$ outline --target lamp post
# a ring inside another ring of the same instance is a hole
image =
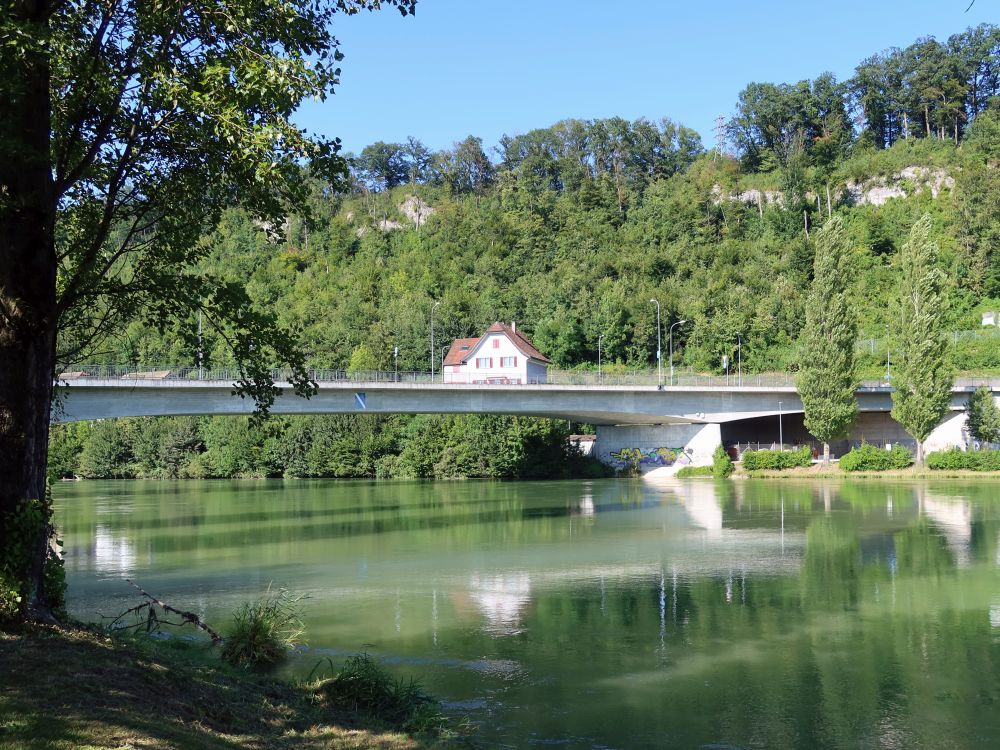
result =
[[[674,370],[673,357],[672,334],[674,327],[685,324],[688,321],[681,319],[670,326],[668,338],[669,342],[669,358],[670,380],[670,385],[674,386]]]
[[[204,375],[203,368],[204,361],[203,350],[203,336],[202,311],[199,307],[198,314],[198,353],[197,357],[198,371],[198,379],[202,380]]]
[[[604,334],[600,334],[598,342],[598,378],[599,382],[602,381],[602,373],[601,369],[602,359],[602,341],[604,337]]]
[[[399,347],[394,345],[393,358],[394,356],[394,365],[395,375],[394,379],[397,383],[399,381],[398,368],[398,359]]]
[[[737,334],[738,340],[738,386],[742,388],[742,360],[741,356],[742,346],[742,341],[741,334]]]
[[[779,432],[779,438],[780,450],[784,451],[783,450],[783,440],[782,417],[782,403],[780,400],[778,403],[778,410]]]
[[[890,365],[890,353],[889,330],[889,324],[886,324],[886,346],[887,350],[886,369],[886,381],[890,382],[891,378]]]
[[[657,382],[658,386],[662,386],[662,374],[661,351],[661,336],[660,313],[660,303],[655,299],[651,299],[650,302],[656,305],[657,315],[657,348],[656,352],[657,368]]]
[[[441,301],[437,301],[432,306],[430,317],[431,345],[430,361],[431,367],[431,383],[434,383],[435,369],[435,356],[434,333],[434,312],[441,303]]]

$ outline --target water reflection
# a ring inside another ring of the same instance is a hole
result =
[[[485,620],[484,631],[492,635],[503,636],[516,635],[522,631],[521,620],[531,601],[531,587],[529,575],[523,571],[488,575],[473,574],[470,578],[468,596],[477,606]]]
[[[128,538],[116,533],[107,524],[98,524],[94,530],[93,542],[89,549],[88,562],[105,575],[112,575],[119,574],[123,576],[131,575],[136,565],[137,557],[132,543]],[[71,569],[80,566],[80,560],[72,559]]]
[[[340,656],[365,648],[404,673],[418,672],[429,688],[483,724],[480,735],[487,746],[552,742],[568,747],[990,747],[1000,745],[1000,588],[1000,512],[991,483],[672,481],[654,484],[628,481],[493,483],[260,482],[256,483],[82,483],[58,488],[57,518],[65,534],[73,612],[112,611],[131,594],[119,588],[122,576],[137,575],[146,588],[217,623],[242,600],[258,595],[270,583],[310,594],[304,615],[313,650],[291,668],[308,673],[319,653]]]

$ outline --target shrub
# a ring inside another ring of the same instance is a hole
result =
[[[256,602],[243,604],[234,614],[232,627],[225,641],[221,657],[231,665],[250,668],[273,666],[284,659],[289,649],[296,645],[303,632],[303,627],[296,610],[301,597],[292,597],[285,589],[272,594],[270,590]]]
[[[374,659],[367,654],[359,654],[347,659],[345,665],[335,676],[319,683],[316,689],[320,699],[339,708],[379,719],[406,730],[417,732],[424,732],[442,729],[446,722],[438,701],[424,691],[419,683],[413,679],[394,678]]]
[[[712,473],[716,478],[723,479],[727,478],[734,472],[734,465],[726,449],[721,444],[717,446],[713,455]]]
[[[860,471],[882,471],[905,468],[912,464],[913,460],[912,454],[903,445],[895,444],[889,452],[872,444],[864,443],[860,446],[850,451],[841,458],[839,464],[842,470],[851,472]]]
[[[781,470],[790,468],[811,466],[812,454],[809,446],[803,446],[797,449],[788,451],[773,450],[745,451],[742,457],[742,468],[747,471],[768,470]]]
[[[713,476],[713,466],[684,466],[677,471],[676,476],[679,478],[685,478],[703,476]]]
[[[1000,471],[1000,450],[966,451],[956,448],[933,452],[927,455],[927,466],[933,470],[958,470],[962,469],[976,471]]]

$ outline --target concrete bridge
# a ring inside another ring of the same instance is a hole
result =
[[[706,377],[682,378],[679,385],[660,387],[643,375],[600,379],[573,373],[553,373],[552,383],[525,385],[476,385],[435,383],[422,374],[370,373],[348,379],[344,372],[325,378],[315,372],[319,392],[308,400],[292,394],[287,383],[277,382],[286,392],[276,399],[272,414],[393,414],[397,413],[498,414],[554,418],[596,425],[598,438],[594,449],[599,458],[613,463],[622,449],[639,450],[655,467],[676,462],[706,463],[717,444],[783,436],[786,443],[804,439],[801,399],[787,376],[745,376],[741,387],[730,379]],[[201,373],[170,369],[120,373],[104,369],[61,374],[53,421],[63,422],[132,416],[235,415],[252,413],[254,403],[233,395],[234,373]],[[887,415],[892,406],[890,385],[877,381],[863,384],[857,392],[860,436],[873,442],[905,440],[907,436]],[[965,401],[976,386],[987,384],[1000,394],[1000,378],[992,381],[959,381],[952,392],[952,413],[927,441],[931,447],[961,443]]]

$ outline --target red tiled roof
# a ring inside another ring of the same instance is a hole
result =
[[[514,345],[519,351],[527,357],[547,364],[551,361],[536,348],[524,334],[503,323],[497,322],[490,327],[484,335],[491,333],[503,333]],[[476,347],[482,337],[456,339],[448,351],[444,361],[444,365],[461,365],[466,361]]]
[[[447,353],[444,362],[444,366],[455,365],[461,365],[466,357],[475,347],[480,338],[461,338],[454,341]]]
[[[512,327],[504,323],[496,322],[485,332],[488,333],[500,332],[505,334],[508,338],[525,356],[535,359],[544,363],[550,363],[550,360],[536,348],[532,343],[522,332],[514,330]]]

